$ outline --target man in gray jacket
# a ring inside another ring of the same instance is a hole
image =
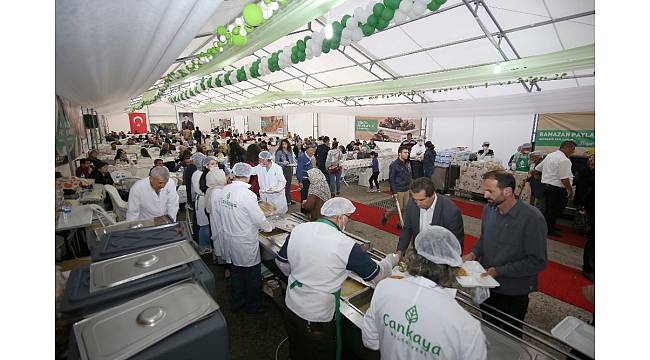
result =
[[[408,202],[404,222],[404,226],[401,230],[399,240],[397,247],[397,254],[402,256],[418,234],[425,224],[441,226],[451,231],[458,240],[462,251],[464,236],[464,226],[461,212],[457,206],[445,196],[435,194],[435,186],[432,180],[428,178],[421,177],[412,181],[410,188],[411,198]]]
[[[499,287],[490,290],[490,297],[480,306],[487,312],[503,318],[491,308],[495,308],[523,321],[527,312],[530,293],[537,290],[539,273],[543,271],[547,264],[547,229],[545,219],[539,210],[515,197],[514,192],[516,185],[513,175],[502,171],[491,171],[483,175],[484,196],[489,204],[483,211],[480,237],[471,252],[463,257],[464,262],[477,259],[486,270],[485,274],[493,277],[500,283]],[[485,319],[521,338],[521,324],[516,324],[518,329],[504,324],[489,314]],[[509,322],[515,321],[505,319]]]

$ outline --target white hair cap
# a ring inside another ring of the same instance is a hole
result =
[[[234,176],[239,177],[250,177],[252,172],[252,168],[249,164],[241,162],[239,162],[234,165],[232,169]]]
[[[260,160],[261,159],[267,160],[271,160],[273,159],[273,155],[268,151],[261,151],[258,156]]]
[[[345,198],[340,197],[336,197],[328,200],[324,203],[321,209],[321,215],[328,217],[333,217],[342,215],[347,214],[351,214],[355,212],[356,208],[351,201]]]
[[[415,248],[418,254],[430,261],[436,264],[444,264],[456,267],[460,267],[463,263],[460,255],[461,253],[460,243],[454,234],[445,227],[428,225],[415,237]]]

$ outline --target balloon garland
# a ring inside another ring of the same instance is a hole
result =
[[[366,7],[359,7],[354,10],[352,15],[345,15],[339,21],[335,21],[329,24],[321,31],[297,40],[293,46],[286,46],[282,49],[242,67],[234,71],[229,71],[224,74],[213,75],[202,78],[194,87],[181,93],[169,97],[167,101],[174,103],[188,99],[211,88],[220,87],[262,76],[278,71],[337,49],[342,46],[347,46],[388,27],[391,22],[399,25],[411,19],[416,19],[428,11],[437,11],[447,0],[381,0],[376,2],[372,1]],[[331,30],[331,38],[326,36],[329,31],[328,26]]]
[[[129,108],[129,111],[135,111],[152,104],[159,100],[162,95],[169,87],[173,81],[187,76],[195,72],[200,69],[202,65],[206,64],[212,60],[214,56],[224,51],[225,48],[231,45],[237,47],[241,47],[247,44],[248,40],[248,35],[267,20],[271,18],[273,14],[286,6],[288,0],[262,0],[257,3],[248,3],[242,10],[241,16],[237,17],[233,22],[227,25],[218,26],[215,31],[216,40],[211,44],[214,45],[205,51],[198,54],[191,60],[187,60],[179,70],[168,73],[164,78],[164,82],[152,99],[146,101],[142,101],[138,104]]]

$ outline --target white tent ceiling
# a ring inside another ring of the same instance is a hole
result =
[[[594,0],[492,0],[476,1],[448,0],[439,11],[398,26],[393,26],[364,39],[354,46],[348,46],[267,76],[205,92],[178,104],[189,109],[209,102],[233,104],[271,90],[295,90],[330,87],[344,84],[391,80],[401,77],[548,53],[594,43]],[[186,58],[203,51],[212,44],[214,27],[231,21],[249,0],[221,1],[170,1],[142,2],[116,1],[110,2],[67,0],[57,2],[56,53],[57,93],[88,107],[123,110],[126,98],[134,101],[148,88],[156,88],[165,74],[176,69]],[[279,49],[315,31],[320,31],[328,19],[337,20],[357,7],[366,5],[369,0],[349,0],[323,16],[234,64],[226,70],[243,65]],[[520,84],[484,88],[464,89],[446,92],[425,93],[423,97],[391,99],[383,103],[424,102],[479,98],[504,95],[524,94],[531,90]],[[539,83],[539,89],[544,90],[594,85],[594,68],[570,74],[569,79]],[[169,88],[165,96],[187,88],[193,83],[188,82]],[[349,106],[377,104],[378,100],[346,102]],[[338,99],[334,106],[345,106]]]

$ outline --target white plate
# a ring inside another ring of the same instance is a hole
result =
[[[274,193],[278,193],[284,190],[285,189],[278,189],[268,188],[270,189],[261,190],[261,192],[266,193],[272,194]]]
[[[481,264],[477,261],[467,261],[461,266],[470,276],[458,276],[457,280],[460,285],[467,288],[476,287],[480,287],[493,288],[501,285],[491,276],[481,276],[482,273],[485,273],[485,270]]]
[[[595,331],[594,327],[577,318],[571,316],[567,316],[551,330],[551,334],[555,337],[563,341],[592,358],[595,358]]]

